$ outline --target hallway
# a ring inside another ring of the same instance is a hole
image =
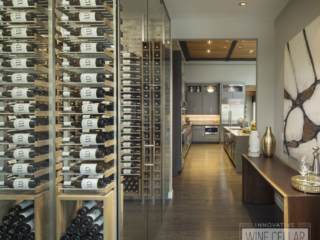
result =
[[[243,205],[241,200],[242,198],[242,175],[235,172],[235,169],[224,150],[223,145],[213,144],[193,144],[190,148],[182,174],[178,177],[173,178],[174,199],[169,203],[161,226],[158,233],[156,240],[237,240],[239,239],[239,223],[264,222],[283,222],[283,217],[282,212],[278,206],[274,204],[270,205]]]

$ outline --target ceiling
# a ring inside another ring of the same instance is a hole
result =
[[[249,20],[275,20],[276,18],[289,1],[290,0],[243,0],[244,2],[248,2],[246,6],[241,7],[237,4],[243,1],[241,0],[184,0],[164,0],[169,13],[171,19],[175,20],[184,19],[226,19]]]
[[[163,16],[165,13],[165,11],[162,4],[161,4],[160,0],[120,0],[120,4],[123,6],[123,10],[120,14],[121,19],[140,20],[142,19],[142,15],[145,15],[145,20],[147,20],[148,15],[148,19],[155,20],[163,20]]]
[[[213,41],[210,40],[206,41],[180,41],[179,44],[184,56],[186,61],[256,61],[256,41],[252,40],[240,40],[236,41],[226,40]]]

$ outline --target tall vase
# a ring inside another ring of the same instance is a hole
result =
[[[265,134],[262,139],[262,150],[265,156],[268,157],[272,157],[274,155],[276,148],[276,140],[271,130],[271,128],[272,127],[268,126]]]

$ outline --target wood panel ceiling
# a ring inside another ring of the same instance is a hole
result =
[[[186,61],[256,61],[256,41],[248,40],[243,40],[233,41],[225,40],[213,41],[207,40],[209,41],[180,41],[180,46],[184,54]]]

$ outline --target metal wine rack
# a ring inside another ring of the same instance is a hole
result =
[[[141,89],[142,85],[141,80],[141,57],[131,53],[124,53],[121,60],[122,74],[122,103],[121,107],[123,112],[123,125],[122,136],[123,140],[122,147],[123,154],[122,161],[124,181],[124,196],[141,196],[141,153],[142,149],[141,134]],[[130,98],[124,97],[127,95],[131,95],[136,96]]]

